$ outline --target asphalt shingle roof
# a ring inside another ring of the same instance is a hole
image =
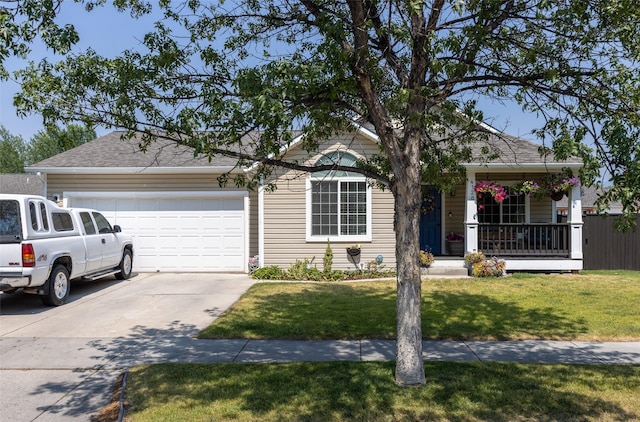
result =
[[[32,165],[27,169],[77,168],[199,168],[233,167],[237,161],[234,157],[214,156],[210,162],[207,157],[202,156],[194,157],[193,150],[189,147],[178,145],[171,141],[159,139],[149,145],[145,153],[140,151],[138,139],[122,140],[123,131],[115,131],[87,143],[39,162]],[[486,163],[516,165],[525,163],[530,164],[558,163],[571,164],[578,164],[582,161],[576,157],[561,162],[550,157],[541,157],[538,151],[539,145],[524,139],[496,132],[489,135],[488,139],[472,144],[474,162],[481,162],[481,149],[488,146],[491,150],[499,152],[499,157]]]
[[[583,161],[576,157],[572,157],[566,160],[559,160],[555,159],[551,156],[545,157],[541,157],[539,150],[540,145],[525,139],[501,133],[489,135],[488,140],[474,143],[472,148],[474,158],[479,159],[481,156],[481,148],[487,146],[494,151],[499,153],[498,157],[488,161],[488,163],[515,164],[537,164],[552,163],[579,164]]]
[[[139,146],[139,140],[135,138],[128,140],[120,139],[124,132],[116,131],[34,164],[29,167],[40,168],[102,168],[117,167],[122,168],[131,167],[135,168],[186,167],[230,167],[235,165],[237,160],[233,158],[220,156],[215,157],[209,162],[208,158],[202,156],[194,157],[193,149],[185,146],[177,145],[171,141],[159,139],[149,145],[146,152],[141,152]]]
[[[44,180],[39,176],[35,174],[0,174],[0,193],[11,194],[43,195],[44,187]]]

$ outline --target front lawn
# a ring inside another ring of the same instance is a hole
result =
[[[137,367],[129,375],[126,398],[129,405],[127,422],[190,421],[441,421],[616,421],[640,419],[640,366],[566,365],[532,365],[483,362],[466,363],[426,362],[427,385],[420,388],[399,388],[393,382],[394,362],[346,362],[314,363],[303,362],[286,364],[165,364]]]
[[[400,388],[393,383],[395,362],[301,362],[262,364],[164,364],[136,367],[130,372],[126,390],[127,422],[162,421],[399,421],[599,421],[640,420],[640,365],[560,365],[487,362],[425,362],[427,384],[420,388]],[[460,339],[465,340],[510,339],[639,340],[640,333],[640,272],[608,272],[577,275],[522,275],[493,279],[428,279],[423,282],[423,331],[425,339]],[[255,338],[328,339],[395,338],[395,281],[351,283],[261,283],[254,286],[233,306],[201,334],[201,338]]]
[[[617,271],[611,272],[586,273],[579,275],[540,275],[518,274],[509,277],[482,279],[427,279],[423,281],[423,305],[422,309],[423,335],[425,339],[486,340],[544,339],[593,341],[627,341],[640,339],[640,272]],[[371,281],[350,283],[260,283],[255,285],[232,307],[200,334],[200,338],[303,339],[332,339],[395,338],[396,281]]]

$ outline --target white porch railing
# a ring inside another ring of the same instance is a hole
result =
[[[571,248],[570,224],[559,224],[545,223],[539,224],[478,224],[478,250],[487,255],[519,257],[534,256],[540,256],[570,258]]]

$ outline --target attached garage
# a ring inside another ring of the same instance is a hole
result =
[[[134,270],[142,272],[245,272],[248,259],[248,214],[248,196],[244,191],[194,192],[176,191],[172,192],[64,192],[65,205],[71,207],[84,207],[98,209],[113,223],[134,236]]]
[[[159,137],[147,147],[145,152],[140,151],[140,139],[127,137],[127,132],[113,132],[35,164],[27,169],[38,174],[45,182],[47,198],[62,201],[65,206],[99,209],[113,223],[134,236],[134,270],[138,272],[248,272],[248,257],[258,253],[257,206],[250,205],[250,198],[255,200],[257,194],[231,184],[220,186],[219,180],[223,175],[231,180],[246,171],[237,165],[237,158],[221,156],[195,156],[193,149]]]

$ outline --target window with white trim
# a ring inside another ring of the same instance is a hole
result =
[[[491,195],[485,195],[477,199],[478,209],[478,219],[480,223],[492,224],[513,223],[525,223],[527,220],[527,212],[526,195],[521,193],[519,194],[511,194],[501,203],[496,202]]]
[[[370,239],[371,201],[370,189],[364,177],[357,173],[332,170],[312,173],[309,180],[307,216],[307,231],[309,239],[323,241],[329,239],[350,241]],[[336,151],[323,156],[316,162],[316,166],[331,164],[346,166],[355,166],[357,158],[348,153]]]

